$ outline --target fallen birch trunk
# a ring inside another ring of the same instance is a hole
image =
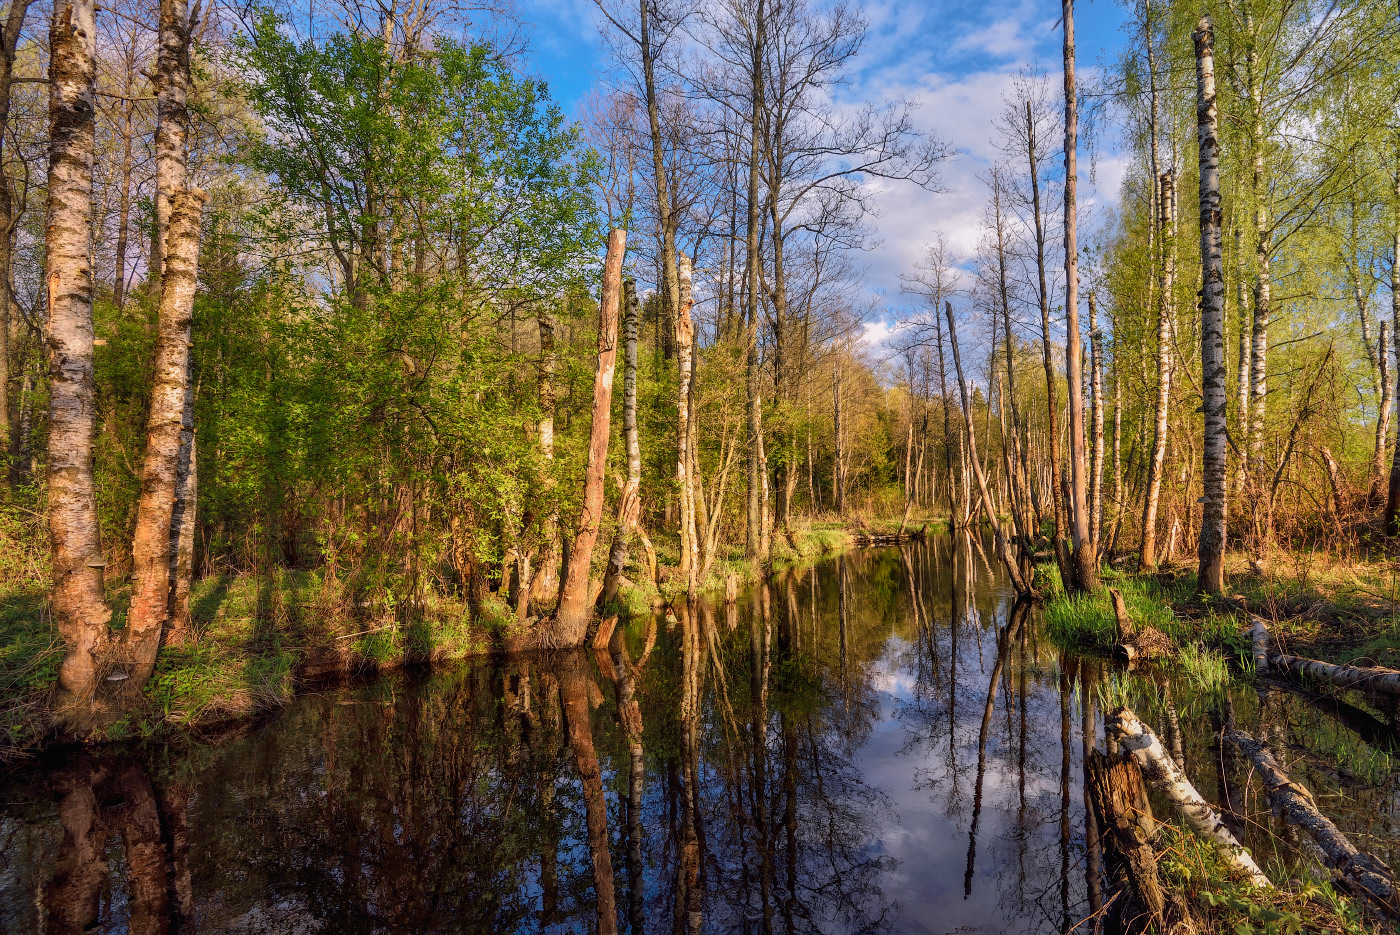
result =
[[[1267,748],[1242,730],[1226,731],[1226,738],[1253,764],[1263,782],[1271,804],[1284,820],[1303,829],[1319,846],[1329,867],[1342,876],[1346,890],[1356,896],[1368,896],[1392,916],[1400,916],[1400,896],[1394,875],[1384,863],[1374,856],[1358,849],[1318,808],[1310,792],[1304,787],[1292,781]]]
[[[1259,616],[1251,616],[1251,633],[1256,667],[1261,673],[1271,668],[1298,678],[1306,678],[1343,688],[1350,688],[1377,695],[1400,698],[1400,671],[1383,667],[1361,667],[1328,663],[1317,660],[1285,654],[1268,652],[1268,624]],[[1259,662],[1261,655],[1268,661],[1261,666]]]
[[[1109,717],[1109,729],[1117,734],[1121,747],[1132,754],[1146,779],[1176,807],[1194,832],[1220,846],[1228,864],[1252,885],[1259,888],[1272,888],[1272,884],[1246,849],[1241,845],[1211,806],[1206,802],[1166,751],[1157,735],[1128,708],[1122,707]]]

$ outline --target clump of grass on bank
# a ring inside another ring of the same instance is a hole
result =
[[[1246,641],[1240,636],[1238,619],[1207,607],[1203,617],[1179,616],[1172,607],[1190,599],[1195,584],[1188,579],[1163,580],[1155,576],[1126,575],[1106,570],[1103,579],[1104,587],[1093,594],[1070,594],[1063,588],[1057,567],[1051,562],[1036,567],[1036,584],[1050,595],[1045,606],[1044,617],[1048,634],[1060,644],[1100,651],[1112,650],[1117,640],[1116,620],[1108,588],[1116,588],[1122,594],[1129,616],[1137,627],[1152,627],[1169,637],[1174,647],[1173,660],[1188,681],[1205,693],[1224,689],[1230,678],[1227,658],[1235,658],[1243,667],[1250,665]]]
[[[1234,878],[1216,847],[1171,823],[1162,825],[1156,843],[1159,870],[1164,886],[1183,895],[1200,919],[1204,931],[1272,935],[1301,935],[1305,933],[1328,933],[1332,935],[1366,935],[1376,930],[1374,920],[1352,899],[1338,892],[1326,882],[1312,881],[1262,892]],[[1274,867],[1270,875],[1275,881],[1288,877],[1282,868]]]

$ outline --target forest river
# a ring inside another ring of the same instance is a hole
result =
[[[986,544],[963,537],[853,553],[773,579],[727,606],[718,599],[678,618],[635,621],[613,651],[543,659],[487,659],[311,691],[273,717],[216,739],[54,752],[0,779],[0,929],[5,932],[398,933],[435,932],[1067,932],[1091,914],[1103,898],[1095,831],[1085,823],[1084,752],[1102,741],[1102,708],[1124,697],[1161,732],[1207,799],[1231,805],[1235,822],[1265,864],[1293,860],[1257,786],[1216,741],[1227,697],[1237,720],[1266,732],[1329,816],[1393,866],[1399,864],[1392,726],[1356,706],[1248,683],[1213,688],[1178,672],[1123,672],[1107,661],[1062,651],[1044,633],[1037,609],[1017,608]]]

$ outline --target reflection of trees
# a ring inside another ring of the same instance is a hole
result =
[[[731,607],[701,603],[677,608],[674,626],[615,631],[605,653],[475,663],[424,677],[405,676],[301,699],[271,725],[213,747],[193,748],[157,770],[130,756],[81,756],[31,783],[0,816],[0,846],[22,857],[0,865],[0,929],[165,931],[526,932],[792,932],[873,930],[894,922],[895,911],[928,912],[928,888],[950,878],[949,923],[1048,932],[1075,925],[1101,903],[1097,833],[1085,818],[1082,765],[1098,734],[1094,695],[1100,665],[1058,653],[1039,636],[1033,611],[1018,607],[966,535],[847,555],[820,568],[778,576]],[[1270,729],[1297,774],[1352,831],[1384,847],[1395,838],[1394,782],[1362,782],[1394,732],[1382,715],[1301,695],[1256,696],[1251,689],[1232,695],[1237,718],[1250,723],[1267,704]],[[1235,805],[1251,836],[1268,831],[1272,821],[1246,770],[1215,746],[1224,699],[1202,700],[1187,682],[1145,672],[1126,677],[1135,704],[1163,727],[1197,782]],[[939,837],[915,866],[889,835],[905,823]],[[16,891],[42,895],[45,917],[15,915]]]

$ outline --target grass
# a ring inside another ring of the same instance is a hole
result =
[[[1361,935],[1376,932],[1376,924],[1358,903],[1322,881],[1304,881],[1262,892],[1234,877],[1216,846],[1174,824],[1163,824],[1155,843],[1162,883],[1185,898],[1200,919],[1204,931],[1269,935],[1302,935],[1308,933],[1335,935]],[[1270,867],[1270,877],[1276,880],[1288,878],[1286,868]]]

